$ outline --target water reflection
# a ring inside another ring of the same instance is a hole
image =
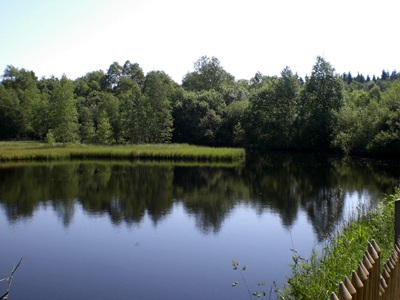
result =
[[[241,175],[243,168],[215,168],[210,167],[206,168],[176,168],[174,175],[174,194],[175,198],[183,202],[187,212],[191,215],[195,217],[197,227],[205,233],[211,232],[216,233],[220,230],[225,217],[229,214],[238,202],[249,201],[250,198],[249,187],[245,184]]]
[[[0,164],[0,200],[5,210],[9,222],[15,222],[22,218],[32,218],[36,208],[42,205],[51,206],[65,226],[69,226],[74,216],[75,202],[80,203],[86,212],[92,214],[108,214],[114,224],[140,224],[145,215],[149,216],[155,226],[171,212],[174,202],[182,203],[186,212],[195,218],[198,229],[205,234],[215,234],[219,232],[225,219],[238,204],[245,204],[251,206],[261,214],[268,211],[279,215],[282,223],[288,230],[292,227],[300,211],[304,211],[313,227],[318,241],[331,232],[336,224],[342,217],[344,211],[345,195],[367,193],[372,199],[380,198],[383,193],[391,193],[398,183],[399,173],[398,164],[364,160],[348,161],[323,156],[309,155],[270,154],[266,156],[249,159],[246,164],[233,167],[223,167],[201,166],[193,167],[168,164],[146,164],[138,162],[117,163],[95,162],[79,162],[36,164]]]

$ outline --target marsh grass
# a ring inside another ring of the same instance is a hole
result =
[[[183,144],[158,144],[136,145],[112,146],[80,145],[73,144],[69,145],[65,145],[57,144],[53,145],[31,142],[0,142],[0,161],[41,161],[82,159],[133,160],[159,160],[182,161],[228,162],[245,160],[245,150],[240,148],[216,148]]]
[[[243,161],[210,161],[179,161],[157,160],[126,160],[122,159],[118,160],[110,160],[88,159],[86,160],[65,160],[37,161],[33,160],[25,161],[27,160],[11,161],[4,161],[0,163],[0,169],[5,168],[14,168],[30,166],[52,166],[80,164],[86,164],[107,165],[130,166],[132,167],[139,166],[178,167],[194,167],[203,168],[201,167],[210,168],[234,168],[243,166]]]
[[[293,249],[293,255],[292,274],[279,294],[279,299],[330,299],[331,293],[337,291],[339,282],[344,280],[345,276],[351,276],[352,270],[357,270],[358,262],[362,260],[364,252],[368,249],[368,242],[374,239],[382,250],[381,255],[381,261],[386,261],[390,256],[394,241],[394,203],[396,198],[400,197],[400,191],[398,188],[394,195],[387,196],[379,203],[375,209],[369,210],[360,208],[357,215],[352,218],[345,224],[332,236],[328,238],[324,246],[321,251],[313,251],[309,258],[305,258],[300,255]]]

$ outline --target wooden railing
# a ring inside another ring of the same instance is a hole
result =
[[[393,300],[400,299],[400,216],[400,199],[397,199],[395,205],[395,231],[394,244],[391,255],[387,262],[383,265],[382,273],[380,273],[381,264],[380,255],[381,250],[374,240],[368,243],[368,250],[366,250],[362,260],[359,262],[357,271],[353,271],[350,279],[346,277],[344,281],[339,284],[338,294],[332,292],[331,300],[348,300],[352,299],[361,300]]]

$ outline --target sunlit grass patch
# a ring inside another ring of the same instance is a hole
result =
[[[52,145],[40,143],[28,142],[0,142],[0,161],[35,160],[56,160],[79,159],[126,159],[130,160],[143,159],[162,160],[185,161],[238,161],[245,159],[245,150],[240,148],[218,148],[180,144],[158,144],[111,146],[83,145]]]

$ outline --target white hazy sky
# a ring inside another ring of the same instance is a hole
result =
[[[146,73],[153,70],[164,71],[179,83],[187,72],[193,71],[193,63],[202,55],[218,57],[223,68],[238,79],[250,79],[258,70],[265,75],[278,75],[286,65],[303,77],[310,73],[318,55],[325,57],[339,73],[348,72],[380,76],[383,69],[391,71],[400,69],[400,0],[336,0],[332,1],[318,0],[0,0],[0,75],[8,64],[34,71],[38,77],[60,76],[65,73],[72,80],[91,71],[106,70],[115,61],[122,65],[126,60],[138,63]]]

